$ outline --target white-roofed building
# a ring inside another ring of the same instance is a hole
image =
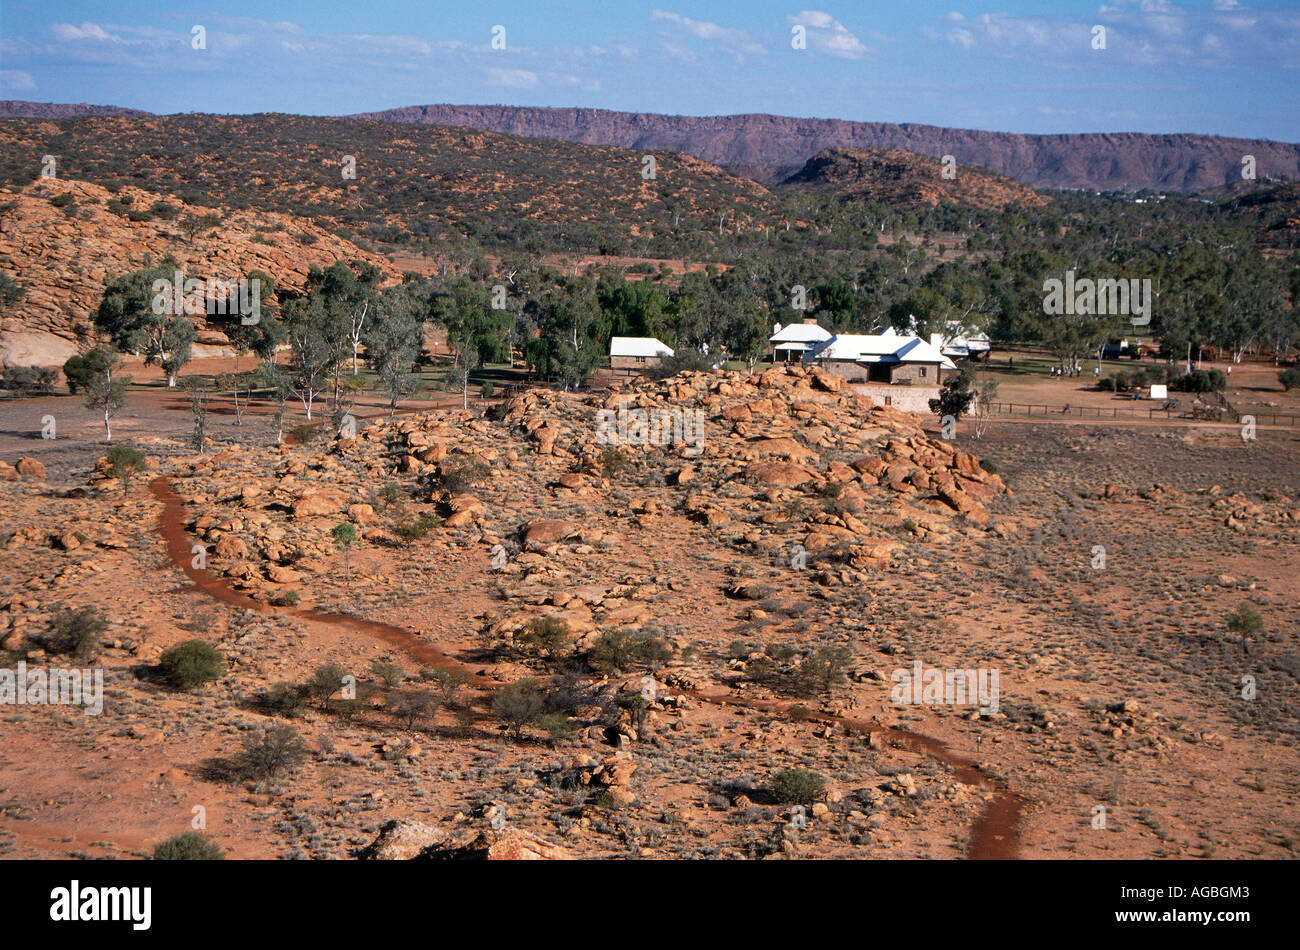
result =
[[[814,318],[807,318],[803,322],[791,324],[784,327],[777,323],[769,340],[772,347],[773,362],[781,361],[790,362],[800,360],[803,354],[818,344],[827,340],[833,335],[819,325]]]
[[[853,382],[906,383],[941,386],[943,370],[956,370],[956,365],[935,346],[913,335],[901,335],[891,327],[879,334],[867,335],[848,334],[834,335],[804,353],[803,362],[820,365]]]
[[[656,338],[615,337],[610,340],[610,366],[614,369],[632,369],[659,366],[663,358],[674,356],[674,351]]]
[[[968,359],[977,360],[987,357],[991,349],[991,343],[988,335],[974,327],[965,327],[960,322],[954,321],[947,324],[946,332],[931,334],[930,341],[946,356],[953,359]]]

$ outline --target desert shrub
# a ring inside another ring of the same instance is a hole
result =
[[[990,458],[979,459],[979,466],[985,471],[991,474],[997,474],[999,470],[996,461]]]
[[[382,488],[371,493],[371,500],[372,506],[378,509],[401,508],[405,499],[405,495],[400,484],[395,481],[391,481]]]
[[[224,853],[220,847],[199,832],[191,831],[174,836],[155,846],[152,859],[159,861],[188,860],[224,860]]]
[[[1294,388],[1300,388],[1300,368],[1295,367],[1281,370],[1278,375],[1279,381],[1285,390],[1289,391]]]
[[[1227,626],[1230,631],[1246,638],[1257,635],[1264,630],[1264,619],[1247,603],[1242,603],[1227,618]]]
[[[530,621],[525,631],[518,636],[519,641],[535,646],[539,650],[545,650],[548,655],[553,655],[567,640],[570,632],[568,624],[564,619],[553,616],[537,617]]]
[[[294,606],[299,602],[300,598],[299,592],[295,590],[288,590],[273,599],[272,603],[277,606]]]
[[[1196,393],[1203,393],[1223,390],[1226,385],[1226,377],[1220,370],[1196,370],[1190,373],[1176,378],[1169,383],[1170,387],[1177,391]]]
[[[98,657],[102,649],[102,638],[108,627],[108,621],[96,607],[87,606],[75,610],[61,609],[50,620],[45,642],[52,652],[69,655],[77,662],[90,662]]]
[[[545,701],[537,681],[532,678],[513,682],[498,690],[492,699],[491,708],[493,714],[504,721],[517,737],[522,735],[523,727],[538,720],[545,710]]]
[[[418,722],[430,718],[437,710],[437,699],[431,692],[423,690],[417,690],[405,693],[398,697],[391,707],[394,714],[405,720],[408,729],[414,729]]]
[[[377,658],[372,661],[370,669],[373,675],[381,681],[385,688],[393,689],[403,681],[404,673],[400,666],[387,659]]]
[[[536,724],[547,733],[553,744],[571,735],[577,727],[566,714],[555,712],[547,712],[538,717]]]
[[[0,388],[23,397],[35,395],[46,395],[52,393],[57,379],[57,371],[49,367],[26,367],[18,366],[5,368],[0,375]]]
[[[187,690],[217,679],[226,673],[226,661],[217,650],[205,641],[195,639],[183,642],[165,651],[160,658],[159,670],[174,687]]]
[[[393,526],[393,532],[401,540],[408,545],[427,536],[429,532],[438,527],[442,524],[442,518],[431,512],[422,512],[415,518],[397,522]]]
[[[1102,391],[1113,392],[1117,391],[1117,379],[1113,376],[1106,376],[1097,380],[1097,388]]]
[[[258,734],[246,737],[241,750],[236,759],[236,767],[241,777],[257,781],[269,780],[295,768],[306,755],[307,750],[296,729],[288,725],[280,724],[267,727]]]
[[[671,657],[671,650],[663,640],[650,632],[642,631],[616,630],[601,634],[587,654],[587,662],[593,669],[604,672],[625,672],[640,668],[657,669]]]
[[[776,772],[771,778],[771,790],[778,803],[810,805],[825,796],[825,779],[817,773],[801,768],[787,768]]]
[[[491,473],[490,467],[484,462],[473,460],[467,460],[458,464],[450,466],[444,466],[441,470],[441,484],[448,491],[455,494],[467,491],[484,481]]]
[[[275,714],[288,718],[293,718],[301,714],[306,705],[306,697],[302,687],[288,682],[278,682],[271,687],[264,696],[263,702],[266,708]]]
[[[709,372],[716,361],[698,350],[686,347],[680,347],[672,356],[663,358],[658,366],[650,369],[649,374],[656,379],[665,379],[684,372]]]
[[[496,388],[490,380],[486,380],[481,384],[480,391],[480,395],[482,399],[487,400],[496,397]]]
[[[808,719],[810,711],[807,707],[801,704],[794,704],[787,708],[786,713],[788,718],[794,722],[802,722]]]
[[[787,662],[797,655],[798,651],[790,644],[769,644],[764,651],[769,658],[777,662]]]
[[[420,670],[420,678],[433,683],[441,695],[446,705],[454,705],[460,688],[465,684],[468,678],[461,671],[430,668]]]
[[[801,664],[794,679],[794,686],[799,695],[829,694],[845,679],[845,670],[851,659],[851,652],[845,647],[822,647],[805,658]]]
[[[94,371],[88,364],[85,356],[79,354],[71,357],[63,364],[62,371],[67,380],[70,393],[75,395],[86,383]]]
[[[329,697],[343,689],[346,672],[340,665],[331,662],[317,667],[307,682],[304,687],[306,694],[321,703],[322,709],[328,709]]]
[[[130,445],[120,444],[110,447],[106,455],[109,474],[122,482],[124,491],[129,487],[130,480],[133,475],[145,471],[145,455]]]
[[[612,446],[607,446],[602,450],[600,461],[603,474],[607,477],[613,477],[625,470],[629,464],[630,458],[625,450]]]

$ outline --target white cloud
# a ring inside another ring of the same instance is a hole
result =
[[[678,31],[684,32],[698,39],[714,43],[743,62],[745,55],[762,55],[766,53],[765,48],[757,42],[745,31],[722,26],[711,22],[694,20],[671,12],[655,9],[650,15],[651,20],[667,24]]]
[[[786,18],[791,26],[799,25],[805,28],[809,48],[836,57],[848,59],[860,59],[871,53],[870,49],[855,35],[828,13],[821,11],[805,11]]]
[[[487,72],[489,85],[517,88],[534,88],[538,82],[538,77],[536,73],[530,70],[497,68],[489,68]]]
[[[0,86],[12,91],[30,91],[36,89],[36,84],[32,76],[28,73],[15,70],[0,70]]]
[[[107,41],[118,41],[118,38],[110,34],[97,24],[89,22],[84,22],[79,26],[68,24],[56,24],[51,28],[56,40],[63,42],[75,42],[84,40]]]

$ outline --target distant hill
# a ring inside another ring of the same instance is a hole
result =
[[[23,118],[56,119],[84,116],[143,116],[152,114],[145,111],[108,105],[45,103],[17,100],[0,100],[0,118]]]
[[[1049,202],[1035,191],[1011,179],[973,166],[956,165],[951,179],[943,177],[944,165],[940,160],[899,150],[828,149],[811,158],[800,171],[786,180],[782,187],[837,195],[841,198],[883,203],[900,208],[946,204],[990,210],[1001,210],[1011,205],[1042,208]]]
[[[1281,248],[1293,248],[1296,234],[1300,234],[1300,182],[1291,180],[1273,181],[1237,181],[1229,186],[1206,190],[1198,197],[1212,201],[1232,211],[1254,215],[1258,220],[1261,229],[1270,233],[1273,246]]]
[[[926,125],[861,122],[755,114],[701,117],[619,112],[595,109],[494,106],[424,105],[367,113],[357,117],[387,121],[469,127],[511,134],[631,148],[665,149],[683,152],[773,186],[795,174],[809,159],[828,148],[898,149],[936,157],[952,154],[960,164],[979,166],[1036,188],[1141,189],[1193,192],[1239,179],[1243,155],[1255,155],[1260,176],[1300,178],[1300,145],[1194,134],[1107,133],[1035,135],[944,128]]]
[[[778,224],[778,202],[764,187],[687,155],[656,152],[655,175],[649,176],[640,151],[516,137],[477,130],[287,115],[222,116],[189,114],[135,117],[86,117],[58,120],[10,119],[0,122],[0,183],[25,184],[39,175],[43,154],[57,155],[59,176],[109,185],[143,185],[193,204],[265,209],[309,217],[347,236],[398,244],[458,232],[485,244],[540,241],[550,250],[565,248],[600,252],[667,233],[717,232],[722,212],[728,232]],[[344,177],[344,156],[355,158],[355,177]]]

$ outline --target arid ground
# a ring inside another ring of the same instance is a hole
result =
[[[940,440],[933,421],[864,405],[827,374],[775,369],[759,374],[689,374],[612,393],[518,395],[492,417],[481,406],[396,415],[364,405],[357,438],[277,447],[265,413],[214,418],[204,453],[186,445],[191,414],[180,393],[134,394],[114,433],[147,452],[149,470],[125,483],[105,476],[94,419],[70,396],[0,402],[0,459],[32,459],[0,482],[7,514],[0,539],[0,641],[8,664],[66,666],[42,641],[57,609],[96,606],[106,615],[104,713],[33,705],[0,709],[0,856],[134,858],[196,823],[233,858],[453,855],[688,858],[1293,857],[1299,836],[1300,429],[1263,427],[1247,442],[1234,425],[995,419],[978,441],[964,422],[954,442]],[[893,675],[922,666],[998,672],[998,706],[894,703]],[[598,420],[621,403],[651,412],[704,412],[702,444],[605,445]],[[309,748],[302,765],[269,781],[248,781],[234,766],[244,738],[287,721]],[[361,682],[363,703],[311,702],[287,720],[264,699],[277,683],[301,684],[331,661]],[[229,663],[220,679],[186,692],[159,680],[154,668],[166,648],[195,637],[213,644]],[[536,678],[554,715],[507,730],[492,701],[507,683]],[[795,767],[823,776],[826,792],[803,812],[776,799],[772,776]],[[438,668],[464,674],[429,716],[404,715]],[[1245,603],[1263,618],[1263,631],[1243,642],[1226,618]],[[654,651],[611,663],[603,651],[618,630]],[[562,641],[543,648],[525,634],[546,616],[564,631]],[[330,537],[338,523],[355,524],[361,543],[345,554]],[[370,670],[379,658],[402,672],[388,684]],[[38,438],[43,415],[58,419],[59,439]]]

